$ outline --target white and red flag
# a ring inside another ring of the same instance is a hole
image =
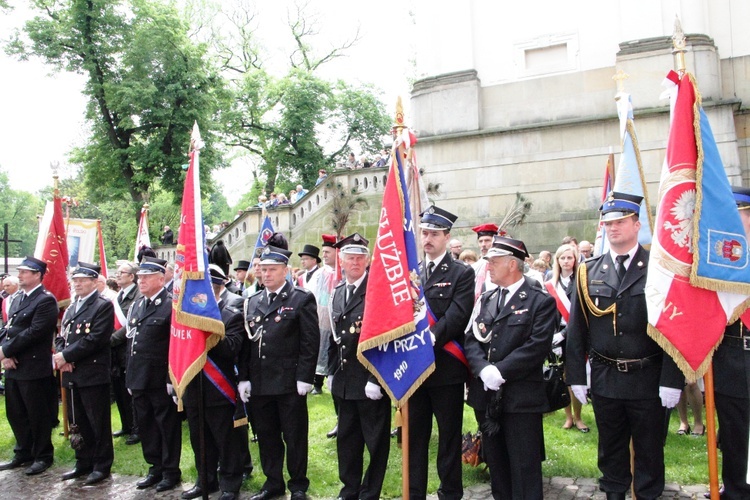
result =
[[[57,300],[60,310],[70,305],[70,290],[67,277],[68,255],[65,227],[62,212],[61,199],[55,194],[52,205],[52,218],[45,217],[40,228],[40,237],[43,241],[41,254],[35,256],[47,263],[47,269],[43,279],[43,285]],[[49,220],[49,224],[45,224],[44,220]]]
[[[142,248],[147,247],[151,247],[149,232],[148,215],[149,208],[147,203],[142,208],[139,222],[138,231],[136,237],[134,256],[133,260],[138,262],[138,255]]]

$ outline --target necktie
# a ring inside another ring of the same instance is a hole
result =
[[[17,301],[18,299],[18,303],[19,307],[23,303],[27,296],[25,292],[20,292]]]
[[[306,274],[305,281],[306,283],[309,282],[310,279],[313,273],[308,271]]]
[[[74,310],[74,314],[75,314],[80,310],[82,303],[81,299],[80,298],[76,300],[76,302]]]
[[[124,292],[121,290],[118,294],[117,299],[118,303],[122,303],[124,295]]]
[[[347,294],[345,302],[345,305],[349,303],[352,297],[355,290],[355,286],[354,284],[351,284],[347,285]]]
[[[428,263],[426,271],[426,279],[429,280],[434,269],[435,265],[434,261],[432,261]]]
[[[145,308],[148,308],[151,303],[151,299],[147,298],[145,298],[144,304]]]
[[[274,292],[270,292],[268,296],[269,301],[269,305],[272,304],[275,299],[277,295],[278,294]]]
[[[618,255],[616,258],[617,264],[617,269],[616,269],[619,281],[621,282],[626,272],[626,269],[624,265],[625,261],[629,258],[629,254],[622,255]]]
[[[502,311],[505,305],[507,296],[509,292],[509,289],[505,288],[503,288],[500,295],[498,308],[498,312]]]

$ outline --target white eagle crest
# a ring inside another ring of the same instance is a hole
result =
[[[669,221],[665,221],[663,226],[665,230],[670,231],[671,239],[680,247],[687,247],[689,252],[692,253],[692,238],[693,226],[692,222],[695,206],[696,193],[695,189],[684,191],[674,203],[670,212],[678,224],[674,224]]]

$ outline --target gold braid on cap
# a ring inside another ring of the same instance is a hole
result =
[[[591,300],[588,289],[587,276],[587,267],[584,261],[578,267],[577,285],[579,294],[585,302],[588,309],[594,317],[602,317],[608,314],[612,314],[613,318],[613,330],[616,334],[617,329],[616,324],[616,302],[612,304],[606,309],[601,309]],[[586,318],[587,323],[588,325],[588,318]]]

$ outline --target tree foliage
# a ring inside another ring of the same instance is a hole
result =
[[[9,243],[8,250],[8,257],[20,257],[33,254],[35,248],[38,231],[37,214],[43,213],[43,204],[37,196],[27,192],[15,190],[10,187],[7,173],[0,169],[0,197],[3,201],[0,205],[0,236],[2,238],[3,226],[6,222],[9,226],[9,239],[21,240],[21,243]],[[0,250],[4,247],[0,243]],[[0,257],[5,257],[1,253]]]
[[[208,61],[205,46],[191,41],[188,36],[188,26],[171,5],[149,0],[65,0],[57,2],[34,0],[32,4],[39,14],[25,25],[25,37],[19,33],[9,47],[10,51],[22,57],[37,56],[57,69],[82,73],[86,78],[85,94],[89,97],[87,117],[91,126],[91,134],[86,145],[72,152],[72,160],[84,167],[85,181],[94,202],[125,194],[132,201],[136,218],[141,204],[149,199],[149,193],[158,178],[162,188],[181,199],[184,173],[180,166],[188,162],[186,154],[193,122],[198,122],[207,147],[202,153],[202,184],[209,189],[211,168],[221,165],[221,155],[212,145],[218,144],[216,134],[219,111],[225,103],[224,81]]]

